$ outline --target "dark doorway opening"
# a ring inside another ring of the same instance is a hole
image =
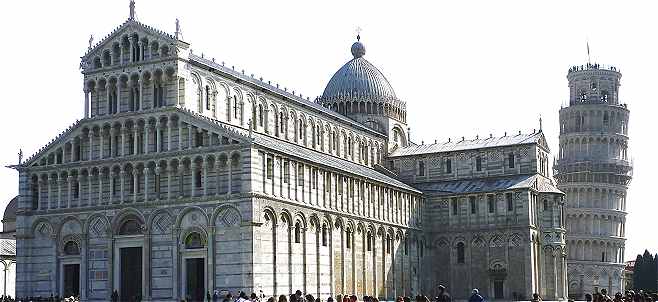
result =
[[[201,258],[193,258],[189,259],[186,259],[186,295],[187,301],[195,301],[204,302],[205,284],[205,259]]]
[[[120,248],[120,301],[134,302],[133,301],[141,300],[142,288],[142,247],[132,247],[128,248]]]
[[[79,296],[80,290],[79,292],[80,286],[80,264],[67,264],[63,266],[64,270],[64,284],[63,293],[65,297],[75,296],[75,297]]]
[[[494,295],[495,299],[503,299],[504,297],[504,281],[502,280],[495,280],[494,283]]]

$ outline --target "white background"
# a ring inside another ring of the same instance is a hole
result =
[[[620,98],[630,109],[631,154],[634,159],[635,171],[628,198],[626,259],[630,260],[646,249],[658,253],[656,230],[656,195],[652,195],[651,181],[656,178],[657,165],[655,159],[656,97],[658,59],[656,4],[651,2],[609,1],[456,1],[442,2],[384,1],[186,1],[138,0],[136,4],[138,20],[170,33],[174,32],[175,18],[180,18],[184,37],[195,52],[241,70],[313,98],[321,93],[333,73],[352,56],[349,51],[358,26],[367,51],[365,57],[385,74],[399,97],[407,102],[412,140],[430,142],[495,134],[529,132],[538,127],[540,114],[553,155],[557,154],[558,110],[568,98],[566,74],[569,66],[587,63],[586,42],[590,45],[592,61],[618,66],[623,74]],[[0,58],[2,62],[0,76],[0,164],[16,164],[18,149],[23,148],[26,159],[83,115],[82,77],[78,65],[87,48],[90,33],[99,41],[128,18],[128,1],[34,1],[3,1],[0,5]],[[0,169],[0,210],[17,192],[17,173],[9,169]]]

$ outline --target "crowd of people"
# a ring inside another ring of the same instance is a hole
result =
[[[337,295],[335,298],[329,297],[324,301],[310,294],[305,295],[299,290],[290,295],[281,295],[277,297],[266,297],[262,291],[248,295],[244,292],[240,292],[235,296],[229,292],[227,293],[221,293],[216,290],[211,294],[208,290],[205,299],[201,300],[189,298],[181,300],[181,302],[381,302],[377,297],[365,296],[359,301],[358,297],[354,295]],[[658,294],[645,292],[641,290],[636,292],[632,290],[627,290],[624,294],[620,293],[616,293],[614,297],[610,297],[604,288],[600,292],[591,294],[586,294],[584,298],[586,302],[651,302],[658,301]],[[0,296],[0,302],[78,302],[80,298],[74,296],[66,297],[52,296],[44,298],[40,297],[33,297],[19,298],[15,299],[10,296]],[[418,295],[413,298],[413,302],[452,302],[452,298],[444,285],[438,285],[438,295],[432,298],[422,295]],[[482,302],[486,301],[485,297],[481,295],[478,289],[473,289],[467,302]],[[398,296],[394,302],[412,302],[412,297],[404,296]],[[536,293],[532,295],[531,302],[539,302],[543,299]],[[113,301],[118,301],[118,295],[115,290],[110,298]],[[133,301],[141,301],[139,297]]]
[[[632,290],[626,290],[624,294],[618,292],[612,297],[609,296],[606,289],[602,289],[600,293],[586,294],[585,297],[585,301],[590,302],[590,301],[595,302],[649,302],[658,301],[658,295],[655,293],[650,293],[639,290],[636,292]]]

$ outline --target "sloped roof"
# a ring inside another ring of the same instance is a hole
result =
[[[327,108],[316,102],[308,100],[284,90],[254,78],[248,76],[244,74],[207,59],[201,57],[194,54],[189,54],[189,60],[212,68],[218,71],[236,78],[244,82],[266,90],[278,95],[284,96],[288,100],[295,102],[299,105],[309,107],[331,118],[338,120],[367,133],[374,135],[383,136],[383,134],[369,128],[345,116]]]
[[[113,39],[116,36],[125,28],[132,26],[136,26],[141,29],[150,34],[164,38],[173,41],[177,40],[175,36],[167,33],[154,27],[144,24],[134,19],[127,19],[126,21],[112,31],[112,32],[101,39],[86,52],[82,57],[83,60],[87,58],[90,54],[95,52],[98,48],[106,43],[106,41]]]
[[[379,182],[391,185],[407,190],[420,193],[420,191],[396,179],[386,175],[371,168],[337,157],[323,153],[276,138],[234,126],[215,119],[200,115],[193,111],[176,108],[181,112],[215,124],[228,129],[245,137],[250,137],[253,143],[262,147],[303,159],[338,170],[344,171],[349,174],[355,174]]]
[[[15,221],[16,219],[17,202],[18,196],[15,196],[8,204],[5,209],[2,219],[3,222],[8,221]]]
[[[501,177],[472,179],[439,182],[423,183],[414,184],[416,188],[422,191],[426,194],[433,195],[450,195],[491,192],[518,189],[534,189],[540,192],[547,193],[562,193],[552,182],[551,180],[536,174],[527,174],[525,175],[517,175]]]
[[[431,144],[413,145],[403,148],[396,149],[389,157],[395,157],[446,152],[470,150],[507,146],[529,144],[538,144],[543,137],[543,132],[535,132],[537,133],[525,134],[521,134],[499,137],[491,137],[484,139],[480,139],[455,141]]]

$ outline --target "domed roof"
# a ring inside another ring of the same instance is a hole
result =
[[[359,41],[361,37],[357,37],[357,41],[351,46],[351,51],[354,58],[349,61],[338,70],[329,81],[322,95],[321,99],[328,100],[338,98],[340,99],[356,97],[380,101],[387,100],[397,100],[395,93],[389,82],[381,72],[373,65],[364,58],[365,52],[365,46]]]
[[[9,202],[5,209],[3,216],[2,221],[15,221],[16,219],[17,202],[18,196],[16,196]]]

